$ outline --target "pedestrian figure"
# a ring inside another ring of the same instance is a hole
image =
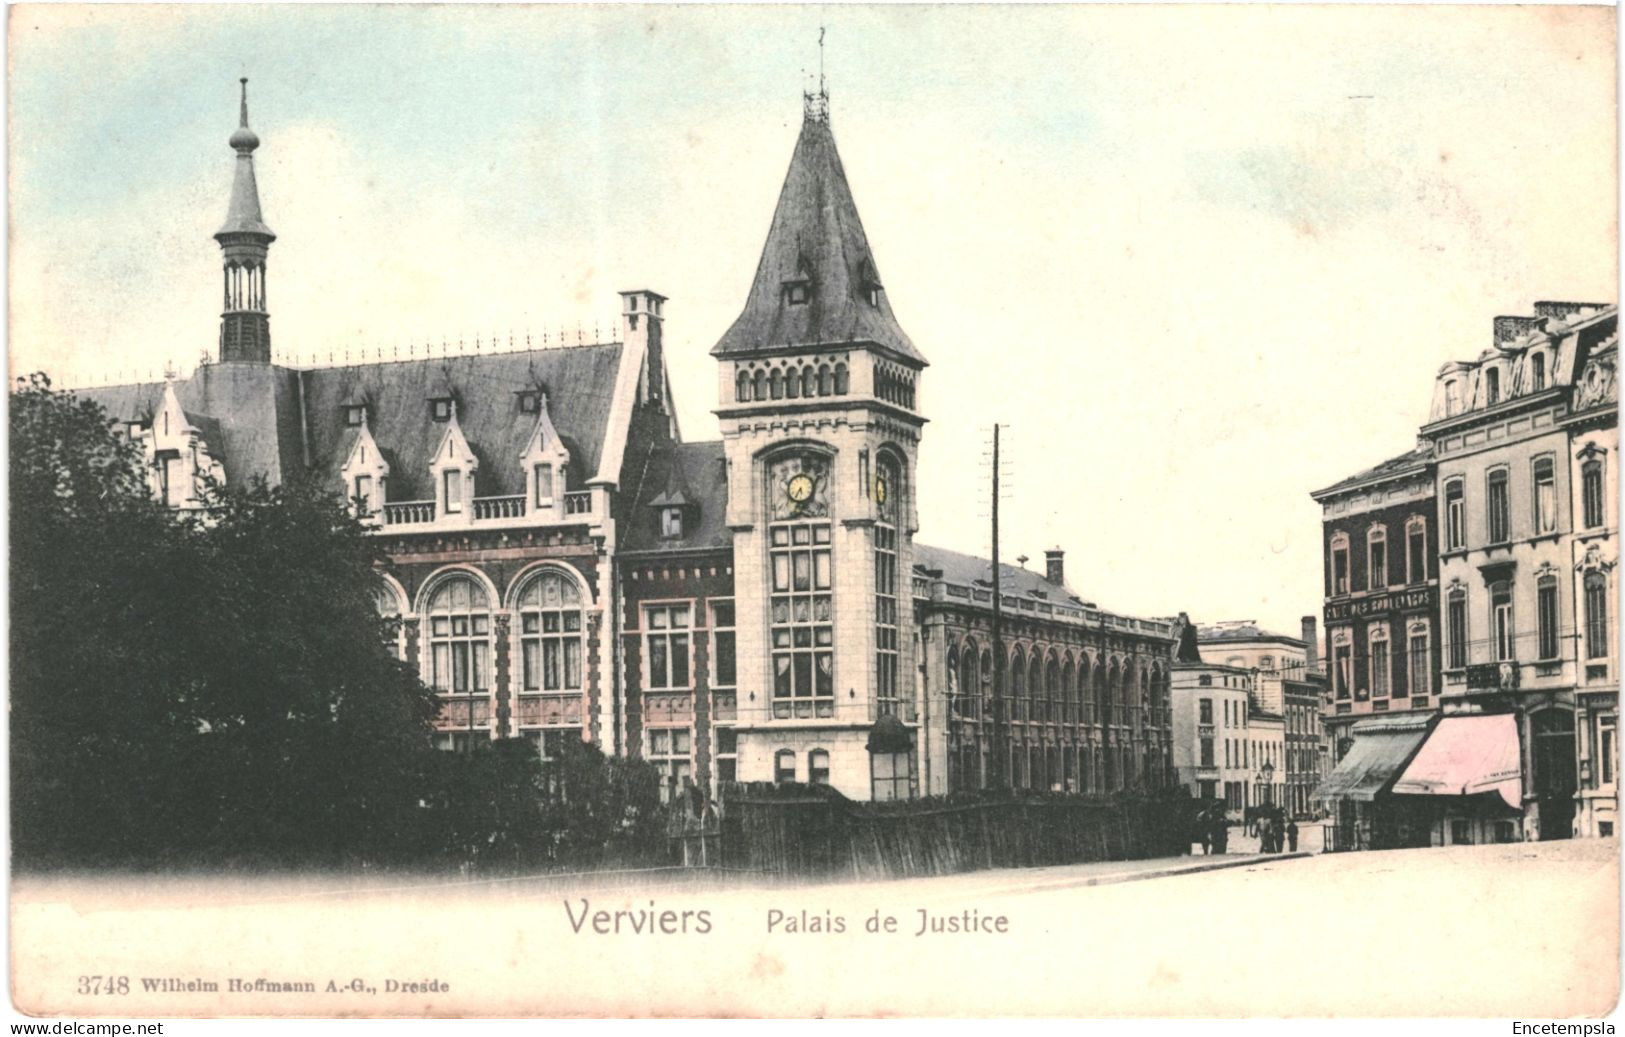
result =
[[[1298,838],[1298,830],[1295,821],[1289,821],[1287,826],[1286,833],[1290,852],[1297,852]]]

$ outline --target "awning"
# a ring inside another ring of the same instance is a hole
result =
[[[1520,809],[1522,789],[1519,735],[1515,716],[1510,714],[1448,716],[1443,718],[1393,787],[1395,794],[1460,796],[1495,792],[1512,809]]]
[[[1344,798],[1369,802],[1386,789],[1394,777],[1406,764],[1427,735],[1430,717],[1394,717],[1357,723],[1352,729],[1353,745],[1324,782],[1313,791],[1313,798],[1322,800]]]

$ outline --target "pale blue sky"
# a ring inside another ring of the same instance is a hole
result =
[[[231,7],[11,9],[12,366],[81,382],[193,363],[216,339],[218,271],[213,234],[226,209],[238,76],[248,75],[262,199],[274,230],[269,292],[279,358],[403,348],[409,342],[611,323],[622,287],[667,293],[672,375],[687,439],[714,437],[715,367],[706,353],[742,304],[799,124],[803,70],[815,71],[822,23],[836,135],[894,310],[926,356],[919,536],[957,550],[985,551],[981,453],[990,421],[1010,421],[1006,555],[1066,547],[1072,582],[1087,597],[1125,612],[1257,619],[1287,632],[1320,606],[1318,510],[1306,493],[1411,446],[1439,363],[1482,351],[1495,313],[1526,311],[1535,299],[1617,297],[1613,13],[1607,9],[1211,8],[511,8]]]

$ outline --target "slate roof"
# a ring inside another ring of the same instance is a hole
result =
[[[422,500],[434,497],[429,464],[449,425],[432,419],[429,400],[448,395],[456,401],[459,426],[479,460],[475,496],[522,495],[526,490],[520,461],[539,418],[520,411],[520,391],[539,389],[547,394],[548,415],[570,455],[567,488],[577,489],[597,473],[622,351],[620,343],[508,353],[401,361],[310,370],[302,373],[312,466],[318,478],[336,486],[359,430],[345,424],[345,405],[366,404],[371,434],[390,466],[388,500]]]
[[[260,476],[275,484],[303,469],[303,446],[300,427],[298,374],[290,369],[254,363],[224,363],[201,366],[190,379],[176,383],[177,397],[189,420],[202,430],[212,456],[221,463],[228,483],[243,483]],[[155,382],[76,390],[77,395],[99,402],[110,416],[121,422],[148,421],[161,404],[165,383]]]
[[[1264,640],[1288,642],[1300,645],[1304,643],[1299,637],[1267,631],[1249,621],[1247,622],[1208,626],[1198,626],[1197,635],[1199,644],[1211,644],[1233,642],[1246,642]]]
[[[915,542],[915,570],[940,571],[942,579],[955,583],[991,586],[992,563],[987,559]],[[1007,595],[1025,596],[1032,599],[1090,607],[1095,606],[1077,596],[1070,588],[1050,583],[1043,574],[1001,562],[1001,591]]]
[[[239,484],[260,475],[276,483],[305,470],[307,452],[313,477],[335,489],[359,429],[346,425],[345,404],[367,404],[370,430],[390,466],[389,501],[432,498],[429,462],[448,426],[431,418],[429,399],[449,394],[457,403],[459,425],[481,462],[476,478],[476,496],[519,495],[525,491],[520,459],[537,424],[537,415],[520,412],[519,391],[537,388],[547,393],[549,417],[571,457],[566,486],[576,488],[598,473],[622,351],[621,343],[599,345],[381,363],[299,371],[268,364],[224,363],[201,366],[189,380],[177,383],[177,395],[190,420],[202,430],[212,455],[222,463],[228,483]],[[120,422],[148,419],[161,403],[163,382],[78,390],[78,395],[95,400]]]
[[[1421,469],[1433,459],[1428,447],[1418,447],[1346,478],[1330,486],[1312,493],[1311,497],[1317,500],[1356,487],[1397,475]]]
[[[667,444],[656,448],[647,458],[633,508],[624,527],[623,551],[660,553],[731,548],[732,536],[725,522],[728,493],[724,448],[721,440],[695,443]],[[660,506],[675,495],[685,499],[683,537],[668,538],[661,536]]]
[[[867,301],[866,281],[882,284],[827,119],[809,116],[804,123],[780,194],[753,283],[741,314],[711,351],[718,357],[786,347],[830,343],[871,342],[919,365],[927,363],[895,319],[884,289],[876,306]],[[784,290],[785,281],[808,279],[811,291],[807,304],[790,306]]]

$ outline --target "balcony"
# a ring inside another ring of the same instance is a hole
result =
[[[469,511],[455,510],[448,514],[441,513],[436,500],[405,501],[387,502],[382,507],[381,514],[373,517],[375,523],[380,516],[383,527],[465,527],[490,523],[511,523],[528,520],[532,524],[564,521],[578,521],[595,515],[594,490],[568,492],[562,495],[562,500],[552,506],[531,508],[524,494],[472,498]]]
[[[593,510],[592,503],[592,491],[577,491],[564,494],[564,510],[566,515],[578,515],[591,514]]]
[[[1509,660],[1483,664],[1469,665],[1466,669],[1466,694],[1493,693],[1518,690],[1520,683],[1520,666],[1516,661]]]
[[[395,502],[383,504],[383,521],[386,526],[431,523],[435,520],[437,506],[434,500],[426,501]]]
[[[510,496],[486,497],[473,499],[475,521],[497,519],[508,519],[522,517],[526,514],[526,497],[522,495]]]

